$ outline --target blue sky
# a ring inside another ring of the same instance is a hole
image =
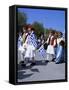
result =
[[[49,10],[45,9],[47,10],[41,9],[35,9],[23,8],[19,8],[17,9],[21,12],[25,12],[27,15],[27,19],[28,17],[27,22],[27,23],[31,24],[36,21],[37,21],[43,24],[45,28],[52,28],[57,30],[58,31],[64,32],[65,28],[65,11],[55,10]]]

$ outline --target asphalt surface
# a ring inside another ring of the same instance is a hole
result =
[[[35,81],[49,80],[54,80],[65,79],[65,63],[57,64],[54,63],[56,62],[45,62],[45,59],[43,58],[46,58],[38,53],[40,52],[36,52],[35,61],[36,59],[36,66],[35,64],[32,68],[30,65],[32,63],[29,62],[26,67],[22,67],[21,65],[18,65],[18,82],[22,82]]]

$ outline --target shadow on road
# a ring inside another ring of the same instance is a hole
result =
[[[23,64],[18,64],[18,70],[22,70],[31,69],[33,66],[30,66],[31,62],[32,61],[28,61],[28,64],[30,64],[25,67],[21,65]],[[33,65],[36,66],[42,66],[43,64],[43,66],[48,64],[48,61],[43,61],[45,62],[40,61],[36,61],[36,65]],[[33,70],[36,71],[38,70]]]
[[[36,68],[34,69],[29,69],[33,72],[38,72],[40,71]]]
[[[22,72],[18,72],[18,79],[24,79],[29,77],[33,75],[33,73],[29,74],[23,74],[26,72],[20,71]]]
[[[38,66],[39,65],[47,65],[48,63],[48,61],[36,61],[36,65]]]

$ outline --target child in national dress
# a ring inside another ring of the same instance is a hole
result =
[[[55,37],[55,32],[53,31],[51,31],[47,40],[48,47],[47,48],[46,54],[46,58],[48,61],[52,61],[55,57],[55,47],[57,43],[57,39]]]
[[[34,28],[33,28],[30,26],[29,25],[27,29],[28,33],[26,40],[24,44],[24,48],[26,48],[25,57],[24,55],[25,61],[25,65],[27,60],[28,62],[29,59],[32,60],[31,63],[32,61],[31,65],[35,65],[36,64],[34,59],[35,55],[35,52],[37,48],[37,38],[34,32]]]

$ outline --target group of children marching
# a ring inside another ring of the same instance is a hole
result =
[[[61,36],[60,38],[57,38],[55,32],[53,31],[51,31],[49,35],[47,40],[45,42],[44,39],[43,40],[41,36],[42,42],[41,44],[41,40],[38,40],[36,35],[35,34],[34,27],[33,29],[31,25],[26,26],[28,27],[23,27],[22,30],[22,32],[19,32],[18,39],[18,61],[20,59],[23,66],[27,66],[26,65],[30,59],[31,61],[31,65],[35,65],[36,63],[35,59],[35,55],[37,50],[40,51],[38,52],[42,54],[40,55],[46,55],[46,56],[45,60],[48,61],[55,61],[56,64],[60,63],[64,61],[64,40],[61,33],[60,37]],[[22,33],[23,31],[23,35]]]

